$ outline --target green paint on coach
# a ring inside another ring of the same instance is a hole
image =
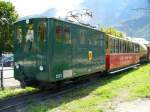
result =
[[[91,28],[81,25],[65,21],[53,18],[33,18],[29,19],[18,21],[14,24],[14,49],[15,71],[14,69],[15,78],[21,81],[31,80],[35,80],[45,82],[53,82],[69,78],[77,77],[79,76],[88,74],[105,70],[105,34],[102,32],[95,29]]]

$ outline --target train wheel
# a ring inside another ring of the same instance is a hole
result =
[[[21,83],[20,84],[21,88],[23,88],[23,90],[26,86],[26,82],[23,80],[19,82]]]
[[[24,88],[28,86],[32,87],[36,87],[37,86],[37,82],[35,81],[29,80],[31,81],[27,80],[29,81],[23,80],[20,81],[21,88]]]

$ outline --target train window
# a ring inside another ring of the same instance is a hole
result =
[[[136,44],[134,44],[134,53],[136,53]]]
[[[122,53],[122,40],[120,40],[120,53]]]
[[[126,41],[124,41],[123,44],[123,53],[126,53]]]
[[[121,46],[121,50],[123,54],[124,52],[124,41],[122,39]]]
[[[120,51],[120,40],[118,38],[118,54]]]
[[[56,41],[61,42],[62,30],[62,28],[59,24],[56,28]]]
[[[94,46],[98,45],[98,39],[99,35],[95,34],[97,35],[94,35],[93,41],[93,45],[96,45]]]
[[[88,39],[88,44],[91,45],[92,45],[92,40],[90,39]]]
[[[129,41],[128,44],[129,48],[128,46],[129,50],[128,53],[132,52],[131,51],[131,43]]]
[[[114,47],[115,45],[114,49],[114,53],[117,53],[117,39],[114,39]]]
[[[139,45],[137,44],[135,44],[135,52],[138,53],[140,49]]]
[[[45,22],[41,22],[39,25],[38,30],[38,36],[41,42],[44,42],[45,41],[46,31],[46,23]]]
[[[109,47],[109,43],[108,39],[109,39],[107,35],[106,37],[106,46],[107,50]]]
[[[128,53],[128,42],[126,42],[126,53]]]
[[[124,41],[122,39],[121,44],[121,53],[125,52],[124,51]]]
[[[128,41],[127,43],[127,53],[131,52],[130,51],[130,45]]]
[[[22,31],[21,27],[18,27],[16,31],[16,36],[19,43],[23,42],[22,41],[22,36],[23,38],[22,33]]]
[[[123,53],[127,52],[126,51],[126,44],[124,40],[123,42]]]
[[[124,53],[128,52],[127,51],[127,45],[125,40],[124,42]]]
[[[133,53],[135,53],[135,43],[133,43]]]
[[[121,40],[119,40],[119,53],[121,53]]]
[[[116,40],[114,38],[114,53],[116,53]]]
[[[124,44],[123,53],[126,53],[126,41],[124,41]]]
[[[119,53],[121,53],[121,40],[119,40]]]
[[[85,44],[85,37],[84,32],[80,32],[80,44]]]
[[[101,34],[100,37],[100,47],[103,47],[104,45],[104,41],[103,36],[105,35]]]
[[[131,51],[133,54],[134,50],[134,45],[135,44],[131,43]]]
[[[104,40],[102,39],[100,39],[100,47],[104,47]]]
[[[128,53],[130,53],[130,43],[128,41]]]
[[[112,39],[112,53],[115,53],[115,39]]]
[[[116,53],[120,52],[119,51],[119,41],[120,40],[116,39]]]
[[[28,41],[33,42],[34,38],[34,35],[33,24],[28,24],[27,28],[26,37],[25,35],[26,43]]]
[[[132,50],[132,43],[129,43],[129,51],[131,54]]]
[[[113,42],[111,38],[110,39],[110,45],[109,43],[110,47],[110,52],[113,53]]]
[[[67,44],[71,44],[71,36],[70,29],[69,28],[65,28],[64,31],[64,35],[65,43]]]
[[[133,53],[135,53],[135,43],[133,43]]]
[[[118,40],[118,53],[120,53],[120,40]]]

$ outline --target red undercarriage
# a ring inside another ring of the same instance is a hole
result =
[[[136,64],[139,62],[139,54],[137,53],[113,53],[115,54],[110,54],[106,55],[106,69],[109,71],[111,71],[121,68],[131,65]]]

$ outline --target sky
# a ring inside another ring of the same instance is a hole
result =
[[[66,15],[66,14],[68,11],[77,9],[81,7],[81,4],[85,1],[83,0],[6,0],[12,2],[15,7],[17,12],[18,12],[20,17],[28,16],[31,15],[40,14],[49,9],[51,9],[51,8],[56,10],[56,16],[62,16]]]
[[[136,11],[131,10],[137,7],[141,7],[141,6],[144,2],[142,1],[148,1],[146,0],[141,0],[139,3],[139,0],[97,0],[4,0],[7,1],[12,2],[15,7],[15,8],[19,15],[19,17],[23,17],[35,15],[39,15],[56,17],[60,17],[64,18],[67,14],[67,12],[74,10],[85,9],[89,9],[93,12],[93,16],[94,17],[86,19],[84,17],[83,20],[88,20],[84,22],[90,21],[88,22],[91,24],[100,24],[103,26],[107,26],[111,25],[118,24],[118,23],[131,18],[133,17],[137,17],[138,16],[134,14],[135,12]],[[141,12],[140,15],[141,17]]]

